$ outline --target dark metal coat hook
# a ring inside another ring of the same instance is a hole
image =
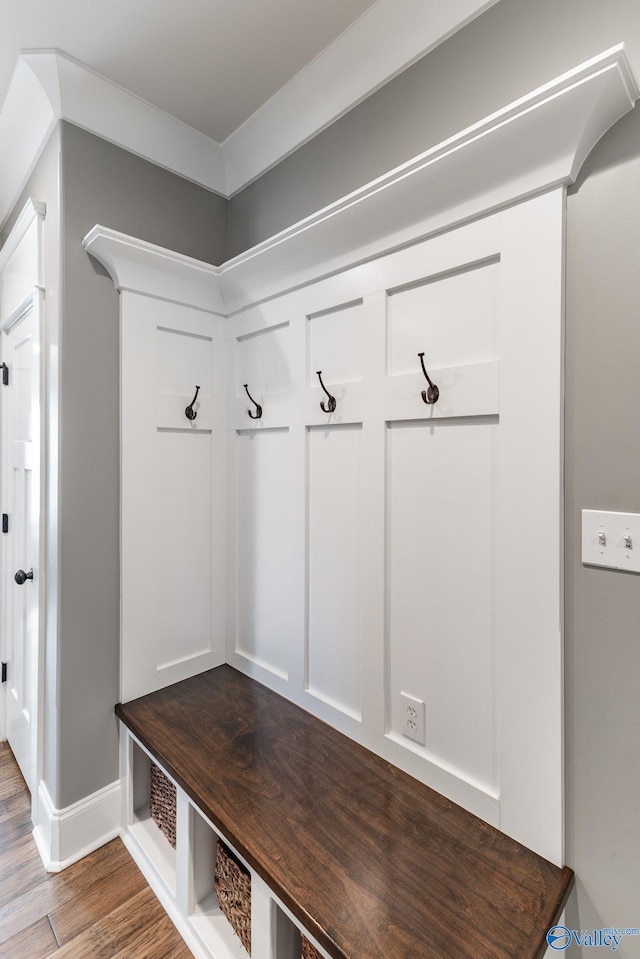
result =
[[[249,392],[248,388],[248,384],[244,384],[245,391],[251,402],[255,405],[256,409],[255,415],[251,410],[247,410],[248,415],[253,419],[257,419],[261,418],[263,413],[262,406],[255,401]]]
[[[321,370],[316,372],[319,378],[320,384],[328,399],[327,405],[322,401],[320,402],[320,406],[324,413],[329,413],[336,411],[337,402],[334,396],[329,393],[322,380]]]
[[[193,408],[198,396],[200,386],[196,386],[196,391],[193,399],[190,405],[185,408],[185,414],[188,420],[193,421],[197,418],[197,412]]]
[[[425,404],[431,405],[436,403],[439,398],[439,388],[432,381],[429,376],[425,367],[424,358],[424,351],[418,354],[420,359],[424,375],[429,385],[429,389],[420,391],[422,398]]]

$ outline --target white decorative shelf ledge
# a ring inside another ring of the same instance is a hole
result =
[[[213,313],[226,314],[219,283],[220,269],[215,266],[98,225],[83,238],[84,249],[93,256],[107,269],[118,291],[126,290],[186,304]]]
[[[550,188],[573,183],[584,160],[600,137],[623,115],[633,107],[639,92],[621,44],[595,57],[391,171],[224,264],[219,275],[229,314],[246,307],[250,302],[281,294],[283,273],[289,283],[301,284],[442,229],[451,227]]]
[[[615,122],[633,107],[639,92],[621,43],[579,66],[249,250],[216,268],[97,225],[84,240],[85,249],[106,266],[119,288],[132,288],[134,272],[136,289],[175,299],[179,292],[164,289],[162,267],[170,260],[177,275],[202,292],[195,298],[201,308],[229,315],[256,303],[411,242],[557,186],[572,184],[592,147]]]

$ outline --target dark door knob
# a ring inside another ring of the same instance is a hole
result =
[[[20,569],[15,573],[15,581],[18,585],[22,585],[28,580],[33,580],[34,576],[32,568],[27,574],[24,570]]]

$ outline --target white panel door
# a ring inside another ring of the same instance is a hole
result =
[[[2,508],[8,515],[8,531],[3,536],[3,597],[2,620],[4,657],[7,664],[6,709],[6,735],[9,743],[32,795],[36,786],[36,724],[39,633],[39,465],[39,390],[38,309],[34,302],[2,335],[2,357],[7,366],[8,385],[2,388],[2,441],[3,477]]]

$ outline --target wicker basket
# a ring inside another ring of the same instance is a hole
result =
[[[215,879],[215,890],[218,902],[223,913],[240,939],[247,952],[251,955],[251,879],[248,871],[222,842],[218,839],[216,854]]]
[[[324,959],[321,955],[309,940],[303,935],[301,935],[301,955],[302,959]]]
[[[150,816],[166,837],[172,847],[176,847],[176,787],[166,776],[159,767],[151,762],[150,771]]]

